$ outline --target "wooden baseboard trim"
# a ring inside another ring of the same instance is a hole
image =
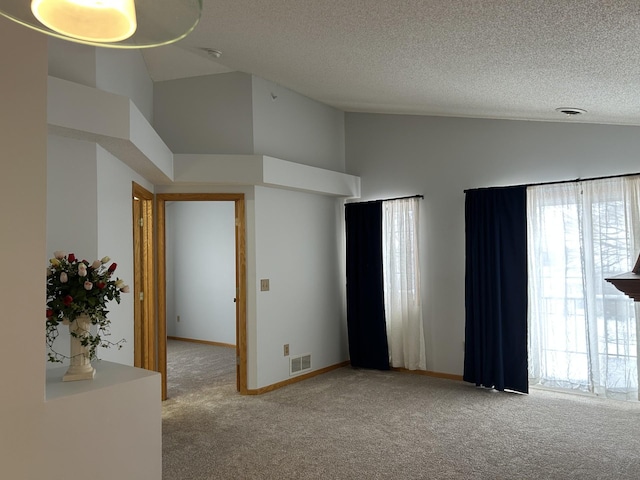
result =
[[[350,365],[350,361],[345,361],[343,362],[317,370],[270,385],[256,389],[248,389],[245,394],[252,395],[259,395],[273,391],[283,387],[289,385],[326,373],[330,371]],[[418,370],[411,370],[403,368],[393,367],[390,370],[402,373],[415,374],[457,381],[463,381],[463,375],[458,375],[432,371]]]
[[[340,363],[317,370],[301,375],[270,385],[256,389],[248,389],[246,393],[249,395],[258,395],[270,392],[288,385],[296,383],[336,369],[350,365],[350,361],[345,361]]]
[[[458,381],[463,381],[463,375],[458,375],[438,372],[421,370],[410,370],[405,368],[393,367],[390,370],[405,373],[415,374],[433,377],[446,379]]]
[[[196,343],[216,346],[232,348],[236,348],[236,345],[219,342],[209,341],[204,340],[187,338],[172,336],[167,336],[167,339]]]

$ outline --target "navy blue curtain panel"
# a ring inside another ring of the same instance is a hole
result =
[[[382,202],[348,203],[345,208],[346,228],[347,321],[348,325],[348,340],[351,365],[356,367],[389,370],[389,357],[385,321],[382,258]]]
[[[502,390],[508,389],[528,394],[527,342],[527,248],[526,213],[526,186],[517,187],[482,189],[467,191],[465,205],[466,252],[465,303],[466,312],[465,337],[464,380],[480,386]]]

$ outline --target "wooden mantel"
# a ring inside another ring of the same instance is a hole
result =
[[[614,285],[617,289],[621,291],[637,302],[640,302],[640,275],[632,272],[630,272],[604,279]]]

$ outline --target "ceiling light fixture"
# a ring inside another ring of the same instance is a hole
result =
[[[195,28],[200,18],[202,9],[202,0],[31,0],[0,0],[0,14],[16,22],[45,34],[73,42],[111,48],[145,48],[169,44],[185,37]]]
[[[583,109],[578,108],[566,107],[555,108],[556,111],[564,114],[571,117],[576,116],[587,113],[587,111]]]
[[[35,18],[50,29],[64,35],[87,41],[110,42],[115,42],[127,39],[134,33],[137,27],[134,0],[126,0],[94,1],[90,0],[31,0],[31,10]]]

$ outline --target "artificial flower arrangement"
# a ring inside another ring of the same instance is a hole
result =
[[[87,260],[80,260],[72,253],[67,254],[62,251],[55,251],[47,271],[46,341],[50,351],[48,355],[49,362],[59,362],[68,357],[53,350],[53,344],[58,335],[58,325],[71,325],[80,315],[87,314],[92,325],[98,326],[95,333],[90,332],[82,338],[82,345],[88,348],[90,359],[96,358],[97,347],[122,347],[124,339],[114,343],[103,338],[110,336],[107,303],[113,300],[120,304],[120,293],[129,293],[129,287],[122,279],[112,277],[118,265],[114,262],[107,266],[111,259],[107,256],[90,264]],[[71,336],[76,336],[71,330]]]

